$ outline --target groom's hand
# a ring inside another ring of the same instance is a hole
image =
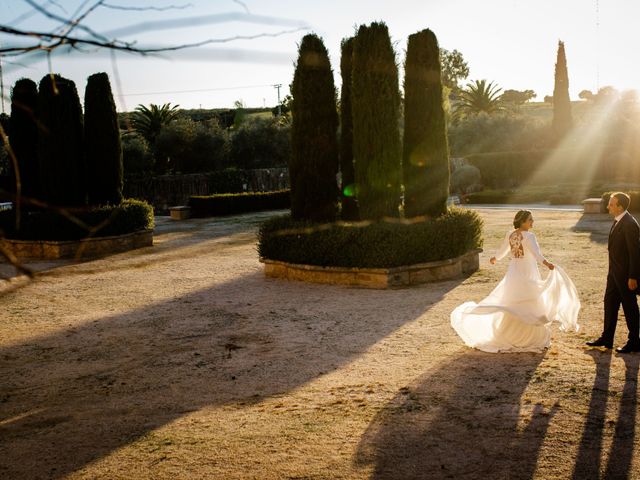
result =
[[[637,289],[638,285],[638,283],[636,279],[634,279],[630,278],[629,280],[628,278],[628,286],[629,290],[634,291]]]

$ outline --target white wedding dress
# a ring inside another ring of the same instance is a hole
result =
[[[451,314],[451,324],[466,345],[487,352],[538,352],[550,346],[551,324],[556,320],[561,331],[578,331],[579,327],[577,320],[580,304],[575,286],[563,269],[556,264],[546,279],[542,280],[537,264],[544,261],[534,234],[530,232],[514,230],[508,232],[495,256],[498,261],[511,252],[511,259],[506,274],[493,291],[479,303],[467,302],[457,307]]]

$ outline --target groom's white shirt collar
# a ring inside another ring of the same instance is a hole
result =
[[[619,215],[615,217],[615,221],[618,222],[620,221],[627,212],[627,210],[626,210],[620,214]]]

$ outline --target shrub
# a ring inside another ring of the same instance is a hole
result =
[[[289,165],[291,192],[291,216],[297,220],[331,221],[335,220],[337,211],[337,192],[336,177],[338,170],[338,144],[337,139],[338,117],[336,102],[336,92],[328,53],[321,39],[313,33],[303,36],[291,88],[292,97],[291,155]]]
[[[92,237],[100,237],[124,234],[147,229],[152,229],[154,225],[153,208],[146,202],[138,200],[127,199],[117,206],[104,206],[69,212],[75,217],[90,227],[95,227],[105,223],[99,230],[92,232]],[[76,240],[87,237],[90,232],[60,213],[52,211],[35,211],[23,213],[20,230],[15,231],[15,215],[14,210],[0,211],[0,229],[3,229],[7,238],[26,240],[52,240],[56,241],[69,240]]]
[[[398,124],[400,100],[396,59],[389,35],[387,26],[383,23],[373,23],[369,26],[360,26],[354,40],[353,53],[352,94],[353,129],[353,149],[355,166],[356,192],[360,216],[364,219],[380,219],[386,216],[399,217],[402,151]]]
[[[228,215],[258,211],[284,209],[289,208],[290,204],[290,190],[279,190],[281,191],[269,192],[217,194],[206,196],[191,196],[189,202],[192,216],[197,217],[204,217]]]
[[[549,148],[551,139],[550,131],[546,123],[530,116],[504,113],[506,114],[489,115],[485,113],[466,117],[461,121],[449,127],[448,134],[452,156],[463,156],[477,153],[490,152],[519,151],[528,151]]]
[[[87,189],[89,203],[94,205],[107,204],[117,205],[122,201],[123,173],[122,149],[115,105],[107,73],[97,73],[90,76],[87,81],[84,106],[85,110],[84,127],[85,149],[87,172]]]
[[[36,198],[41,197],[41,190],[37,156],[38,130],[36,119],[36,114],[38,95],[36,83],[29,79],[24,78],[17,81],[11,92],[11,113],[8,133],[10,140],[11,147],[18,162],[21,184],[21,194],[27,197]],[[14,169],[9,167],[12,186],[11,190],[15,192],[15,174]]]
[[[423,215],[439,215],[445,212],[449,190],[449,155],[447,141],[445,113],[443,107],[440,57],[437,39],[431,30],[427,29],[409,36],[405,67],[404,137],[403,148],[404,212],[407,217]]]
[[[453,258],[482,246],[482,220],[475,211],[454,208],[438,218],[415,222],[390,221],[331,224],[319,224],[295,221],[288,216],[275,217],[262,224],[259,231],[259,255],[264,258],[292,263],[326,266],[373,268],[388,268]]]
[[[47,75],[42,78],[39,86],[38,103],[38,118],[42,125],[38,137],[38,155],[40,176],[43,187],[45,200],[55,205],[64,206],[82,206],[86,204],[85,159],[84,154],[82,112],[75,83],[58,75]]]
[[[156,172],[189,173],[212,171],[224,168],[228,164],[229,152],[229,142],[228,133],[219,127],[218,123],[214,120],[207,122],[195,122],[187,118],[180,118],[162,127],[155,141]]]
[[[456,192],[465,194],[469,192],[471,186],[481,184],[482,180],[481,174],[479,169],[472,165],[464,165],[454,170],[454,171],[451,177],[451,189]]]
[[[152,172],[153,168],[153,158],[146,140],[142,137],[135,133],[132,133],[123,135],[121,140],[123,156],[123,167],[125,176],[148,173]]]
[[[250,169],[280,167],[286,167],[291,153],[290,127],[285,124],[279,124],[276,118],[249,117],[231,137],[231,166],[242,169]]]

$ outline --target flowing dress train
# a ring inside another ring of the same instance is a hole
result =
[[[511,252],[511,259],[505,276],[488,296],[478,303],[466,302],[457,307],[451,314],[451,324],[466,345],[487,352],[538,352],[550,346],[551,325],[554,321],[559,323],[560,331],[578,331],[579,327],[577,320],[580,304],[576,288],[566,272],[557,264],[550,272],[546,279],[542,279],[537,264],[545,260],[541,253],[535,235],[531,232],[514,230],[508,232],[495,256],[498,261]]]

